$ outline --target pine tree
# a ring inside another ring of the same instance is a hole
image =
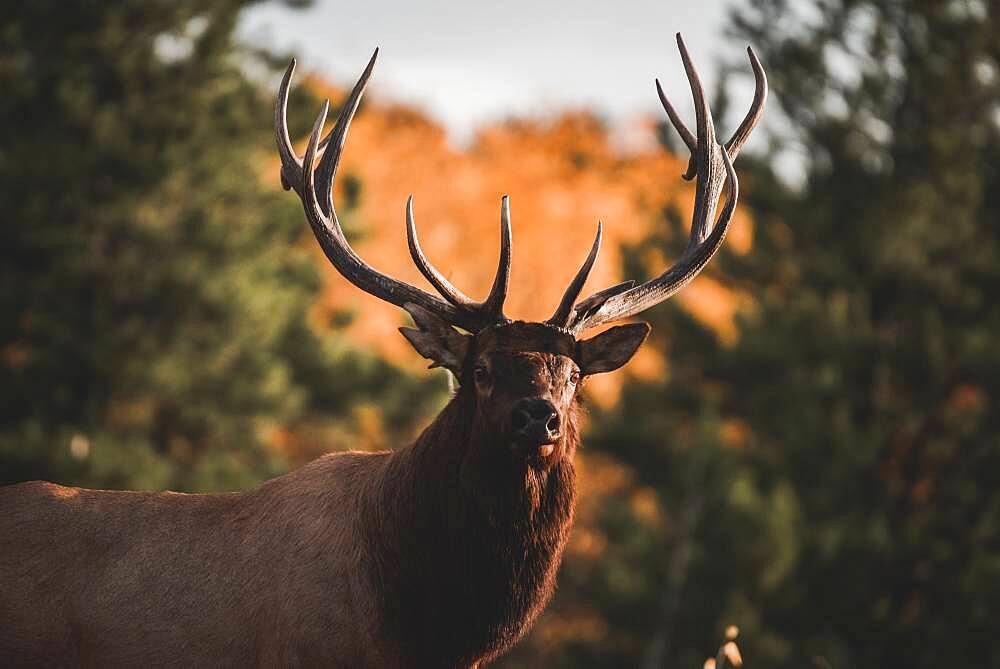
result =
[[[561,595],[597,604],[608,627],[601,641],[566,647],[564,666],[697,666],[716,649],[725,624],[739,624],[745,657],[751,666],[938,667],[980,663],[997,652],[995,611],[1000,610],[1000,439],[1000,305],[993,295],[1000,284],[1000,120],[1000,18],[993,4],[974,1],[756,0],[734,14],[734,34],[754,45],[770,76],[773,154],[739,161],[742,201],[752,212],[756,239],[749,255],[723,254],[708,273],[754,299],[739,319],[737,341],[729,345],[674,304],[649,313],[670,374],[664,383],[630,383],[618,409],[595,417],[599,426],[588,443],[630,464],[640,483],[655,489],[667,519],[657,528],[644,527],[626,506],[606,509],[603,524],[613,543],[601,572],[574,582],[574,565],[567,565]],[[805,177],[789,186],[772,168],[779,156],[792,154]],[[666,212],[672,236],[651,240],[676,253],[685,236],[677,216]],[[629,276],[649,274],[638,248]]]
[[[997,399],[1000,395],[1000,307],[991,295],[1000,283],[998,257],[1000,110],[1000,16],[993,4],[970,1],[852,2],[816,2],[800,21],[782,2],[763,2],[736,16],[736,26],[774,64],[776,97],[807,157],[805,185],[791,200],[753,202],[764,233],[747,278],[759,283],[760,310],[747,322],[740,345],[727,354],[718,375],[738,392],[725,409],[751,425],[759,482],[789,488],[797,502],[794,555],[786,575],[759,594],[760,625],[786,644],[782,655],[790,665],[812,654],[826,657],[834,666],[955,666],[976,661],[997,647],[991,614],[1000,604],[1000,527],[995,494],[1000,463]],[[777,235],[767,235],[768,220],[780,227]]]
[[[38,477],[96,486],[209,490],[244,487],[286,469],[288,462],[274,447],[281,433],[318,415],[344,421],[357,403],[381,395],[392,380],[413,387],[388,365],[359,354],[338,337],[319,333],[307,318],[320,284],[310,245],[301,243],[305,229],[299,206],[262,173],[273,156],[271,83],[249,73],[273,72],[271,54],[236,41],[233,26],[248,0],[220,2],[28,3],[0,18],[0,123],[5,133],[0,154],[5,240],[0,252],[0,483]]]

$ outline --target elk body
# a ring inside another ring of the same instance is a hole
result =
[[[217,495],[100,491],[31,482],[0,489],[0,666],[240,666],[475,667],[505,651],[523,635],[549,599],[573,517],[576,490],[573,462],[579,439],[576,411],[580,381],[588,375],[611,371],[626,363],[649,332],[647,323],[621,324],[586,340],[582,331],[631,316],[673,295],[703,268],[721,245],[736,203],[739,187],[731,162],[759,119],[766,94],[765,74],[750,50],[758,88],[752,108],[729,142],[720,145],[698,76],[678,35],[698,117],[696,135],[687,130],[657,85],[664,108],[693,154],[687,178],[698,178],[690,243],[675,265],[642,285],[626,282],[578,300],[601,243],[600,225],[593,247],[552,317],[543,323],[512,322],[502,313],[510,264],[511,238],[507,198],[501,206],[501,259],[492,290],[484,302],[473,301],[448,282],[425,257],[416,236],[411,200],[407,206],[407,236],[414,261],[441,298],[380,273],[362,261],[348,244],[333,208],[332,185],[349,125],[374,66],[374,55],[327,137],[320,141],[327,109],[325,103],[302,159],[292,150],[284,115],[294,61],[279,88],[276,129],[283,185],[299,194],[311,227],[331,263],[357,287],[407,310],[418,327],[400,329],[419,353],[452,372],[460,384],[451,402],[413,444],[392,452],[331,454],[248,492]],[[714,213],[726,182],[726,200],[717,223]]]

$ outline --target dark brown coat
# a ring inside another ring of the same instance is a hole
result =
[[[0,666],[249,666],[472,667],[505,651],[524,634],[550,597],[573,515],[575,495],[573,459],[578,443],[575,378],[580,374],[572,339],[543,326],[518,324],[509,327],[530,337],[484,335],[471,351],[460,391],[414,444],[395,452],[331,454],[249,492],[218,495],[100,491],[31,482],[0,489]],[[511,405],[524,396],[549,398],[562,419],[554,448],[546,458],[523,450],[506,426]],[[646,327],[627,326],[629,357],[645,335]],[[547,352],[546,333],[551,331],[569,355]]]
[[[464,667],[505,650],[521,636],[549,597],[573,512],[574,470],[569,459],[542,473],[526,466],[499,468],[492,484],[508,499],[487,511],[460,485],[460,458],[440,441],[460,425],[464,397],[458,396],[413,446],[396,452],[331,454],[247,493],[216,495],[97,491],[33,482],[0,489],[0,536],[6,537],[0,555],[0,666],[291,666],[371,666]]]

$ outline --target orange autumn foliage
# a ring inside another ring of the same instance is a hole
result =
[[[588,112],[570,111],[550,118],[511,121],[482,128],[466,150],[450,145],[443,129],[415,109],[375,98],[369,96],[351,127],[338,178],[336,201],[344,202],[343,183],[348,176],[361,185],[355,209],[340,205],[340,218],[353,242],[358,253],[377,269],[433,292],[410,260],[405,237],[405,199],[413,193],[415,217],[422,246],[435,265],[467,294],[478,299],[488,292],[497,263],[500,196],[510,195],[514,244],[511,283],[505,312],[514,319],[540,320],[548,317],[591,246],[598,219],[604,222],[603,251],[583,294],[623,281],[620,245],[640,243],[662,219],[662,211],[672,205],[685,220],[691,218],[694,185],[679,178],[687,163],[646,141],[650,148],[628,153],[616,147],[603,124]],[[395,331],[407,318],[399,309],[361,292],[340,277],[323,259],[325,286],[315,313],[320,322],[327,322],[338,312],[349,311],[354,316],[347,334],[398,363],[416,368],[424,363]],[[677,302],[718,331],[724,341],[734,336],[733,315],[742,300],[709,277],[702,276],[684,290]],[[648,346],[630,365],[630,373],[652,379],[667,373],[665,362]],[[747,215],[738,209],[727,243],[731,249],[745,253],[753,238]],[[591,394],[601,403],[616,397],[622,374],[593,379]],[[343,100],[344,92],[311,76],[305,85],[333,101]],[[653,250],[653,266],[665,267],[672,261]],[[273,161],[268,179],[277,184],[277,162]],[[651,122],[637,128],[652,137]]]

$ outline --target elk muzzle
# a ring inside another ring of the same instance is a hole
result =
[[[555,451],[554,443],[561,437],[561,419],[555,407],[550,400],[539,398],[525,398],[517,402],[511,411],[510,422],[513,438],[512,447],[517,453],[526,457],[540,456],[545,458]]]

